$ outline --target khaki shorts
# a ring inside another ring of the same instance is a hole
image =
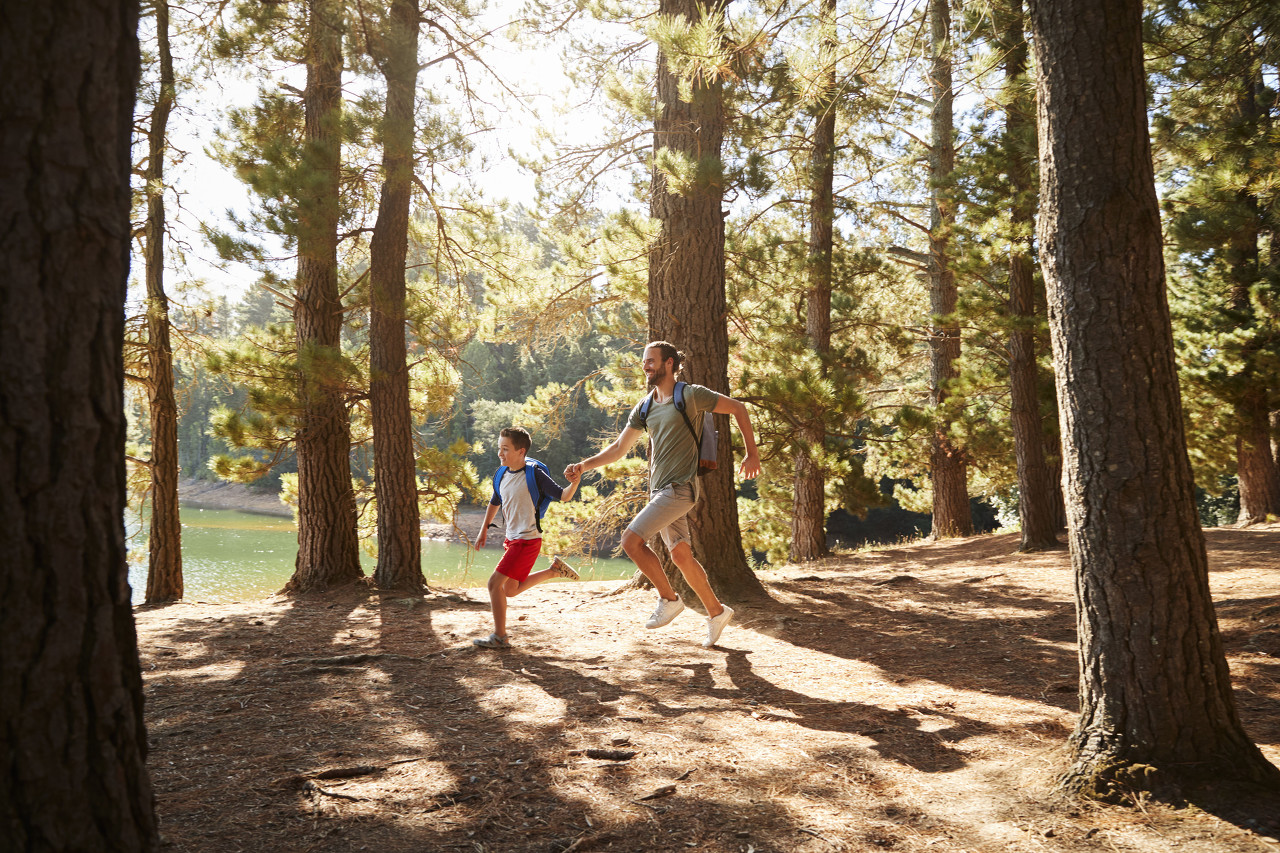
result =
[[[681,542],[692,544],[687,515],[695,504],[693,483],[687,483],[667,486],[651,495],[650,501],[627,528],[647,541],[660,533],[669,551]]]

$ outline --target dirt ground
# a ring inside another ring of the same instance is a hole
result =
[[[771,604],[742,610],[713,650],[701,648],[705,619],[690,609],[661,631],[642,628],[654,602],[647,592],[608,595],[613,583],[545,583],[511,602],[512,650],[478,650],[469,641],[491,630],[485,590],[437,590],[423,599],[381,596],[360,586],[312,598],[137,608],[154,782],[166,850],[185,851],[682,851],[1198,851],[1280,851],[1280,802],[1259,799],[1175,810],[1139,799],[1129,808],[1062,800],[1052,792],[1076,709],[1075,625],[1068,554],[1016,555],[1016,537],[997,535],[860,552],[763,573]],[[1272,762],[1280,763],[1280,525],[1261,529],[1208,531],[1213,588],[1244,726]]]

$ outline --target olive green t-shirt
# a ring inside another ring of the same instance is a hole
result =
[[[650,491],[657,491],[669,485],[686,483],[697,480],[699,453],[698,444],[672,399],[660,404],[656,399],[648,410],[647,427],[651,442]],[[687,384],[683,391],[686,413],[696,432],[701,430],[704,413],[715,408],[719,398],[717,392],[697,384]],[[644,430],[639,413],[643,399],[632,408],[627,420],[627,425],[638,430]]]

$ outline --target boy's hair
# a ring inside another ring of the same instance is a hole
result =
[[[500,438],[509,438],[515,448],[523,450],[527,452],[531,446],[531,435],[524,427],[508,427],[500,431]]]
[[[673,372],[678,373],[681,369],[686,357],[684,353],[680,351],[672,344],[664,340],[650,342],[645,348],[658,348],[661,352],[661,360],[665,361],[669,359],[673,359]]]

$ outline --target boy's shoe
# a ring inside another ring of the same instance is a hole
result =
[[[646,629],[654,629],[662,627],[670,623],[685,607],[683,600],[678,597],[674,600],[668,600],[660,596],[654,613],[645,624]]]
[[[727,605],[723,605],[723,609],[721,613],[714,617],[707,618],[708,634],[708,639],[702,644],[704,648],[712,648],[718,640],[724,627],[730,622],[734,614],[734,610]]]
[[[565,578],[573,580],[580,580],[580,575],[557,555],[552,558],[550,569],[558,578]]]
[[[484,648],[490,648],[501,649],[510,648],[510,644],[506,637],[500,637],[495,633],[491,633],[487,638],[479,639],[473,639],[472,643],[476,646]]]

